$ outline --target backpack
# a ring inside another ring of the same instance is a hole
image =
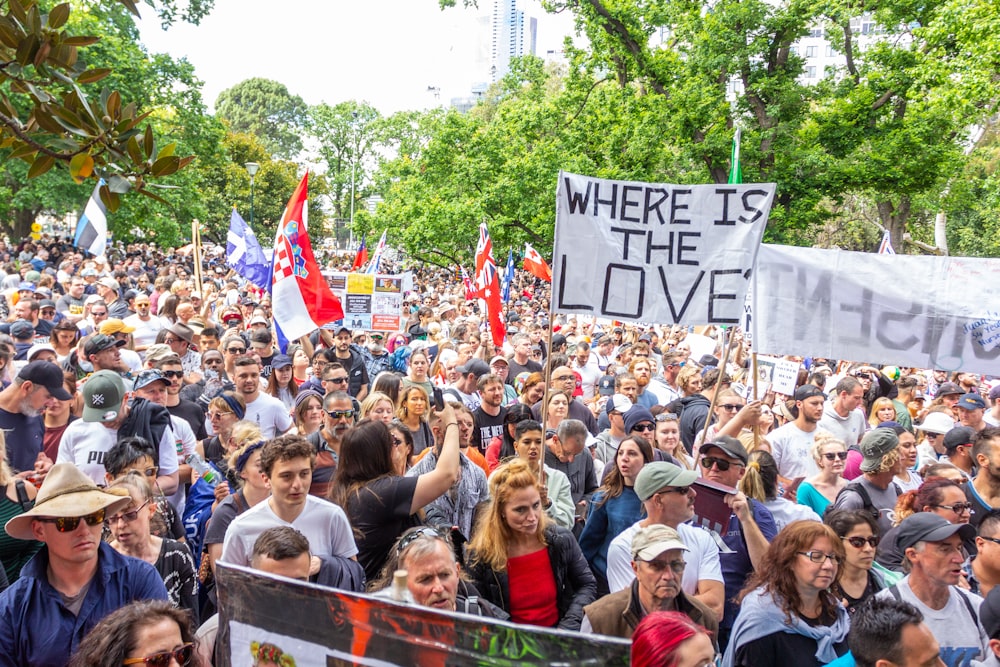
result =
[[[200,567],[202,551],[207,524],[211,517],[212,506],[215,501],[215,488],[200,477],[190,488],[182,517],[182,521],[188,545],[194,558],[196,570]],[[217,477],[222,478],[220,473],[216,471]]]
[[[828,514],[834,507],[844,493],[850,490],[858,494],[862,500],[863,506],[863,511],[869,512],[877,524],[881,515],[881,511],[875,507],[868,491],[859,481],[853,481],[839,491],[834,502],[829,505],[825,511],[824,515]],[[902,491],[898,484],[893,481],[893,486],[896,492],[897,496],[902,495]]]

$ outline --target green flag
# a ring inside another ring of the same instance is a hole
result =
[[[731,160],[731,166],[728,181],[729,184],[742,184],[742,172],[740,162],[740,152],[741,130],[737,126],[733,141]]]

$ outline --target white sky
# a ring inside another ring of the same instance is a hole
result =
[[[405,109],[424,109],[447,103],[453,98],[470,96],[471,84],[488,80],[490,44],[488,20],[479,20],[492,9],[492,0],[480,0],[480,10],[457,7],[441,11],[436,0],[218,0],[214,9],[199,27],[179,23],[164,32],[149,8],[139,2],[143,17],[139,24],[143,43],[149,50],[186,58],[194,65],[197,76],[204,82],[203,97],[210,110],[221,91],[252,76],[278,80],[311,105],[322,101],[333,104],[352,99],[367,101],[385,114]],[[573,31],[570,15],[547,15],[536,0],[524,0],[527,14],[538,19],[537,55],[544,57],[548,50],[561,50],[562,39]],[[439,100],[427,88],[441,88]]]

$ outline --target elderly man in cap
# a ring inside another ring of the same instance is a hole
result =
[[[632,565],[631,545],[634,536],[639,530],[656,525],[664,525],[677,531],[681,540],[688,549],[687,562],[681,581],[681,587],[687,595],[695,597],[712,611],[717,619],[722,617],[724,606],[724,582],[720,561],[720,551],[710,532],[687,522],[694,516],[694,501],[697,494],[692,487],[698,474],[667,462],[651,462],[643,467],[636,478],[634,488],[646,512],[646,517],[625,530],[612,540],[607,551],[606,561],[607,583],[611,593],[628,589],[636,575]],[[595,557],[591,564],[595,572],[602,563]]]
[[[5,530],[14,539],[41,541],[45,545],[25,566],[18,581],[0,595],[0,666],[60,667],[65,665],[86,633],[106,615],[133,601],[168,598],[163,582],[153,566],[141,560],[122,556],[100,539],[105,519],[125,509],[131,501],[129,495],[101,490],[70,462],[54,465],[40,488],[33,508],[7,522]]]
[[[984,419],[987,407],[985,399],[977,393],[966,393],[960,397],[954,408],[957,412],[961,425],[970,428],[977,433],[990,426]]]
[[[706,628],[713,637],[717,635],[718,622],[713,612],[700,601],[685,594],[681,587],[681,579],[686,568],[684,553],[689,550],[675,529],[663,525],[653,525],[640,529],[633,535],[631,544],[632,568],[636,577],[629,588],[607,595],[584,607],[584,618],[581,625],[581,634],[593,633],[629,639],[640,621],[648,614],[657,611],[676,611],[687,615],[695,622]]]
[[[178,322],[167,328],[167,334],[163,342],[168,345],[173,353],[180,357],[184,375],[183,380],[185,384],[195,384],[203,378],[201,356],[194,342],[194,332],[190,327],[182,323]]]
[[[12,435],[7,440],[7,455],[9,464],[23,477],[36,473],[44,474],[53,463],[43,454],[44,422],[41,414],[44,409],[55,406],[57,401],[69,400],[73,397],[64,388],[62,370],[56,364],[45,361],[35,361],[29,363],[20,370],[11,384],[0,392],[0,429]]]
[[[151,443],[157,453],[155,464],[159,469],[156,484],[165,495],[174,494],[178,485],[178,456],[169,414],[165,408],[140,398],[129,403],[130,395],[121,376],[110,371],[99,371],[90,376],[84,385],[82,392],[84,406],[81,419],[71,422],[64,433],[58,449],[57,462],[73,463],[97,484],[105,482],[104,454],[118,441],[119,436],[141,436]]]
[[[891,515],[901,492],[893,480],[900,464],[898,448],[899,440],[895,432],[889,428],[877,428],[870,431],[863,437],[859,446],[863,457],[860,467],[862,475],[842,489],[831,506],[831,510],[864,510],[870,512],[876,520],[881,535],[885,535],[892,527]]]
[[[909,574],[893,586],[876,594],[881,598],[892,598],[910,603],[923,614],[925,622],[941,646],[941,658],[947,667],[967,667],[972,660],[983,660],[987,655],[989,639],[980,623],[979,611],[983,599],[958,587],[963,572],[962,566],[968,555],[962,543],[975,538],[975,529],[967,524],[952,524],[939,515],[929,512],[919,512],[909,516],[900,523],[897,542],[904,555],[904,568]]]

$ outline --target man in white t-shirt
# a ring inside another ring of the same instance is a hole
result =
[[[163,323],[160,318],[152,316],[150,310],[150,297],[144,293],[139,293],[134,300],[136,313],[123,319],[125,323],[134,329],[133,336],[134,348],[141,356],[148,347],[156,342],[157,335],[163,328]]]
[[[635,578],[632,562],[631,545],[633,537],[638,530],[655,524],[662,524],[675,529],[689,550],[685,557],[687,565],[681,581],[683,591],[705,604],[721,619],[724,607],[724,581],[721,568],[719,548],[708,532],[701,528],[685,523],[694,516],[694,500],[696,493],[691,486],[697,478],[697,473],[667,462],[653,462],[645,465],[635,480],[634,490],[645,508],[647,517],[619,534],[610,544],[607,555],[607,578],[609,591],[613,593],[628,587]]]
[[[253,356],[241,356],[234,361],[235,374],[234,381],[236,389],[244,399],[246,406],[245,419],[255,422],[259,425],[263,438],[269,440],[290,430],[294,424],[288,412],[281,400],[261,392],[259,363]]]
[[[263,530],[277,526],[291,526],[307,537],[313,555],[311,573],[319,572],[319,555],[330,555],[352,558],[358,553],[350,524],[343,510],[337,505],[309,494],[315,460],[315,449],[306,439],[296,435],[278,437],[264,445],[260,455],[260,469],[272,492],[270,497],[235,518],[226,531],[221,559],[225,562],[249,567],[254,543]]]
[[[777,465],[779,474],[787,483],[818,474],[818,467],[811,453],[816,433],[819,428],[819,422],[823,416],[826,394],[814,385],[806,384],[797,388],[793,396],[798,412],[797,418],[772,432],[767,436],[771,444],[772,455]]]
[[[94,373],[87,379],[81,392],[84,404],[82,418],[69,424],[60,442],[56,462],[72,462],[98,485],[106,484],[103,460],[105,454],[118,441],[119,431],[133,408],[128,404],[129,395],[120,374],[105,370]],[[178,462],[173,430],[167,426],[162,429],[151,429],[162,434],[159,441],[152,443],[158,454],[158,468],[157,483],[164,494],[169,495],[175,492],[178,486]],[[159,410],[168,417],[166,409],[161,406],[150,407],[139,404],[139,409],[153,411]],[[136,435],[136,433],[124,433],[121,435]]]
[[[979,613],[983,598],[961,589],[958,585],[962,577],[962,566],[967,556],[962,545],[976,537],[976,530],[967,524],[953,524],[933,512],[918,512],[904,519],[898,527],[897,544],[909,566],[909,574],[895,585],[878,593],[878,597],[901,599],[915,606],[924,615],[924,622],[931,630],[940,645],[942,662],[949,667],[968,667],[973,660],[983,660],[989,653],[989,640],[980,622]]]

